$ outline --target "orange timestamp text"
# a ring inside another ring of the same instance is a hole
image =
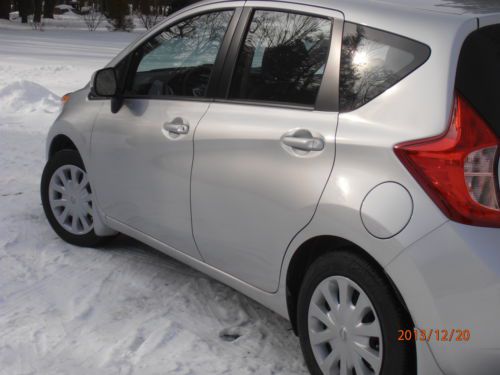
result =
[[[409,341],[422,341],[429,342],[433,340],[440,342],[466,342],[470,341],[471,337],[471,333],[469,329],[419,329],[415,328],[415,329],[402,330],[398,330],[398,341],[408,342]]]

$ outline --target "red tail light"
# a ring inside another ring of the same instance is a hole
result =
[[[407,142],[395,146],[395,153],[410,172],[447,217],[458,222],[471,225],[493,227],[500,227],[500,211],[499,207],[500,197],[499,188],[498,163],[500,152],[500,144],[499,140],[483,119],[471,106],[465,99],[458,95],[455,101],[454,113],[450,127],[444,135],[422,140]]]

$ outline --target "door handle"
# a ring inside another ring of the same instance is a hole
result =
[[[184,135],[189,133],[189,125],[183,124],[171,123],[167,123],[162,127],[168,132],[177,135]]]
[[[287,136],[282,139],[282,143],[292,148],[303,151],[321,151],[325,148],[325,143],[323,139],[319,138],[307,138],[291,136]]]

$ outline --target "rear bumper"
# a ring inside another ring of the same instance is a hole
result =
[[[400,291],[409,309],[417,328],[424,330],[447,330],[468,329],[471,335],[469,341],[438,341],[434,335],[428,342],[438,365],[446,375],[494,375],[499,373],[500,365],[500,229],[473,227],[450,222],[449,221],[412,245],[387,266],[386,270]]]

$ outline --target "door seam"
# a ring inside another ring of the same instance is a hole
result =
[[[190,213],[191,233],[196,249],[201,259],[205,263],[207,263],[205,258],[200,250],[194,233],[193,216],[193,208],[192,191],[193,175],[196,151],[196,147],[195,143],[196,135],[198,128],[200,124],[206,116],[211,108],[212,104],[210,103],[198,122],[195,127],[193,132],[192,143],[192,158],[190,174],[189,185],[189,197]]]

